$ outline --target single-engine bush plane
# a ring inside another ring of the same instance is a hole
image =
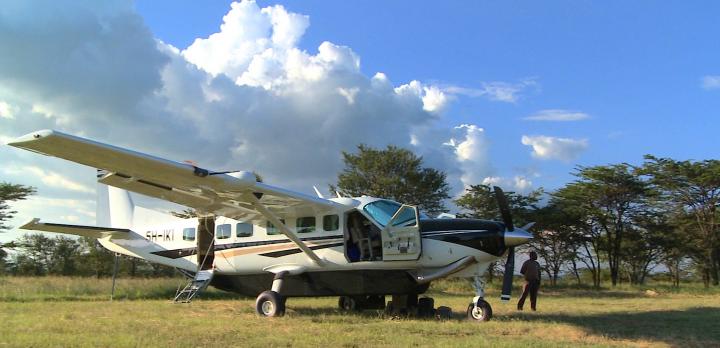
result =
[[[366,196],[327,198],[306,195],[259,182],[253,172],[214,172],[191,164],[176,162],[50,130],[31,132],[9,143],[15,147],[71,161],[98,169],[98,182],[109,187],[110,226],[83,226],[40,222],[38,218],[24,225],[23,229],[76,235],[97,238],[100,244],[110,251],[177,268],[191,279],[186,287],[176,295],[175,301],[188,302],[208,285],[249,296],[256,296],[256,312],[264,317],[284,316],[287,297],[339,296],[339,306],[346,310],[385,309],[393,313],[413,313],[430,316],[435,313],[433,299],[420,297],[434,280],[446,277],[465,277],[474,279],[475,296],[467,307],[467,318],[484,322],[492,317],[492,307],[485,300],[483,274],[491,262],[507,256],[502,298],[509,301],[514,265],[514,247],[530,241],[529,226],[514,228],[506,199],[498,187],[495,191],[504,222],[473,219],[430,218],[419,212],[416,207],[385,199]],[[157,224],[167,218],[140,222],[134,218],[136,209],[128,192],[161,199],[192,208],[198,213],[198,218],[174,219],[171,223]],[[392,296],[387,305],[384,296]]]

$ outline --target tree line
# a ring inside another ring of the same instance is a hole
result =
[[[705,286],[718,286],[720,275],[720,232],[718,207],[720,203],[720,160],[683,161],[647,155],[639,166],[625,163],[575,168],[574,180],[551,192],[546,192],[541,188],[528,193],[506,192],[516,225],[535,222],[532,232],[535,238],[529,246],[541,256],[544,272],[552,284],[565,275],[582,284],[588,279],[593,286],[598,287],[607,279],[614,286],[620,283],[643,284],[654,269],[663,268],[677,287],[683,279],[701,279]],[[446,204],[450,198],[446,175],[443,171],[423,166],[423,158],[406,149],[390,146],[380,150],[361,144],[355,153],[342,152],[345,167],[329,190],[348,196],[371,195],[417,206],[431,216],[447,211]],[[62,237],[49,238],[42,235],[26,235],[9,245],[16,250],[11,258],[0,248],[0,256],[3,263],[0,272],[19,274],[72,274],[100,276],[110,274],[113,256],[93,240]],[[500,216],[491,186],[478,184],[469,186],[464,193],[452,201],[460,209],[459,217],[500,220]],[[4,183],[0,187],[0,224],[11,216],[7,202],[22,199],[34,192],[32,188]],[[169,274],[171,270],[134,259],[122,259],[121,272],[128,275]],[[494,266],[489,271],[492,278]]]
[[[42,276],[46,275],[85,276],[103,277],[112,275],[114,266],[114,254],[101,246],[96,239],[84,237],[77,238],[60,235],[49,237],[45,234],[34,233],[26,234],[11,242],[0,245],[0,275]],[[9,203],[25,199],[35,193],[35,189],[29,186],[0,182],[0,232],[11,228],[4,223],[12,218],[17,212],[11,209]],[[141,276],[172,276],[177,272],[172,268],[147,262],[140,259],[128,257],[120,257],[118,261],[118,274],[132,277]]]
[[[524,195],[513,192],[507,193],[514,215],[522,222],[534,221],[534,239],[529,246],[541,256],[544,271],[552,284],[556,283],[561,274],[572,275],[579,284],[583,282],[583,273],[589,273],[593,287],[599,287],[606,275],[613,286],[620,283],[643,284],[653,269],[666,268],[674,285],[679,287],[682,277],[699,277],[705,286],[718,285],[720,272],[720,229],[718,224],[720,197],[720,160],[680,161],[647,155],[641,165],[634,166],[627,163],[577,168],[573,173],[575,180],[552,192],[545,193],[540,189]],[[487,185],[474,185],[456,202],[470,217],[500,217],[497,208],[492,205],[492,191]],[[544,197],[546,202],[539,204]]]
[[[674,285],[679,286],[682,278],[700,278],[705,286],[719,286],[720,270],[720,231],[718,207],[720,203],[720,160],[684,161],[647,155],[639,166],[625,163],[575,168],[574,180],[551,192],[546,192],[541,188],[528,193],[506,192],[513,216],[518,226],[530,222],[536,223],[532,230],[535,237],[530,246],[543,259],[543,270],[553,285],[561,275],[569,275],[582,284],[587,273],[593,286],[599,287],[606,277],[613,286],[623,282],[642,285],[653,269],[666,269]],[[357,153],[342,152],[346,167],[338,176],[338,183],[330,188],[354,197],[363,194],[392,199],[417,206],[431,215],[447,210],[444,202],[450,198],[445,172],[422,166],[422,159],[408,150],[392,146],[380,150],[360,145]],[[469,185],[454,202],[460,210],[459,217],[501,220],[492,188],[486,184]],[[492,278],[495,267],[490,267],[488,275]]]
[[[50,275],[105,277],[113,275],[114,261],[115,255],[100,245],[96,239],[87,237],[75,238],[60,235],[53,237],[38,233],[24,235],[3,247],[16,251],[11,253],[4,252],[5,256],[0,262],[0,274],[27,276],[41,276]],[[118,260],[117,275],[133,277],[146,277],[173,276],[178,274],[173,268],[151,263],[141,259],[121,256]]]

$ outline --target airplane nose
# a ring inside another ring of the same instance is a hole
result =
[[[529,242],[529,240],[533,238],[532,234],[528,233],[528,232],[518,228],[513,231],[504,231],[504,240],[506,247],[517,246]]]

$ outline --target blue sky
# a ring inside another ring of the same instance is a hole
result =
[[[717,20],[720,4],[709,1],[692,2],[620,1],[603,2],[575,1],[529,2],[448,1],[444,3],[408,1],[375,2],[371,1],[260,1],[259,5],[283,4],[289,11],[310,15],[310,25],[299,45],[312,53],[323,40],[348,46],[361,56],[361,69],[367,76],[382,70],[393,81],[419,80],[474,88],[485,81],[506,81],[513,83],[533,78],[537,86],[527,89],[516,103],[499,103],[480,98],[459,97],[448,109],[449,118],[457,123],[474,123],[486,129],[491,142],[491,157],[500,171],[528,168],[541,171],[545,177],[536,182],[541,185],[554,188],[571,179],[567,174],[576,164],[591,165],[621,162],[639,163],[645,153],[684,159],[703,159],[717,157],[716,135],[719,129],[720,89],[704,89],[702,77],[720,75],[720,46]],[[190,1],[137,1],[136,8],[156,36],[178,47],[187,47],[197,37],[204,37],[218,30],[218,19],[227,12],[228,2],[217,1],[200,4]],[[588,149],[572,163],[534,159],[518,139],[525,133],[589,139]],[[586,112],[591,118],[576,122],[530,122],[522,119],[546,108]]]
[[[334,1],[242,2],[231,6],[229,1],[110,0],[101,2],[38,3],[12,0],[0,7],[0,138],[3,142],[36,129],[51,128],[175,160],[191,159],[216,170],[257,170],[272,184],[312,194],[312,185],[327,187],[342,167],[340,151],[352,151],[359,142],[378,147],[393,144],[406,147],[425,157],[427,164],[445,171],[456,195],[468,184],[492,183],[511,190],[554,189],[571,180],[573,167],[623,162],[640,163],[644,154],[697,160],[717,157],[718,111],[720,107],[720,56],[717,2],[463,1]],[[40,192],[30,200],[17,205],[16,226],[36,216],[61,222],[94,223],[94,170],[0,146],[0,180],[35,186]]]

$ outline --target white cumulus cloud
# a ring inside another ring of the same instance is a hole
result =
[[[720,88],[720,75],[707,75],[702,78],[702,87],[707,90]]]
[[[482,180],[482,184],[486,185],[495,186],[499,186],[504,189],[520,193],[525,193],[529,192],[533,184],[531,180],[524,176],[520,175],[517,175],[511,178],[493,176],[487,177]]]
[[[437,87],[425,85],[419,81],[414,80],[409,83],[399,86],[394,89],[395,93],[408,102],[417,104],[418,99],[421,103],[423,110],[433,113],[438,113],[442,111],[449,101],[448,96]]]
[[[578,158],[580,154],[586,150],[588,146],[588,139],[579,139],[563,138],[547,136],[531,136],[523,135],[521,139],[522,145],[532,146],[532,156],[539,159],[549,160],[552,159],[568,162]]]
[[[10,175],[22,175],[24,176],[29,175],[34,176],[47,186],[60,189],[84,193],[94,194],[96,191],[94,189],[70,179],[58,173],[40,168],[36,166],[31,166],[13,167],[11,166],[2,170],[3,172]]]
[[[360,57],[349,47],[324,41],[311,53],[297,46],[310,23],[309,17],[288,11],[280,5],[262,8],[254,1],[233,2],[217,33],[195,40],[188,48],[175,48],[154,38],[128,1],[111,1],[32,6],[32,1],[14,2],[0,9],[0,44],[24,59],[12,59],[0,54],[0,100],[14,107],[14,117],[4,135],[17,136],[37,129],[52,128],[176,160],[193,160],[209,168],[257,170],[271,183],[305,191],[313,184],[322,185],[333,182],[342,166],[341,151],[353,151],[359,143],[380,147],[390,144],[409,146],[432,164],[454,176],[485,166],[483,130],[471,127],[437,127],[451,99],[440,87],[418,81],[395,84],[381,71],[368,78],[360,69]],[[70,170],[55,162],[52,170],[45,168],[30,185],[62,186],[77,192],[89,192],[87,181],[54,176]],[[24,156],[23,163],[40,168],[28,155],[8,148],[9,160]],[[442,145],[452,137],[460,146],[457,152]]]
[[[547,109],[545,110],[541,110],[534,114],[530,116],[524,118],[524,120],[539,121],[576,121],[588,119],[591,116],[586,113],[578,111],[558,109]]]
[[[0,118],[11,119],[13,119],[16,111],[14,107],[8,103],[4,101],[0,101]]]
[[[454,128],[459,136],[451,138],[445,145],[452,148],[460,167],[462,173],[460,177],[462,184],[466,187],[473,184],[478,184],[491,172],[491,168],[488,153],[489,144],[484,129],[472,124],[464,124]]]
[[[0,55],[0,100],[10,106],[12,118],[2,117],[4,137],[14,137],[38,129],[55,129],[178,161],[195,160],[199,165],[218,170],[256,170],[270,183],[311,194],[311,186],[332,183],[343,166],[341,151],[354,151],[359,143],[382,148],[390,144],[407,147],[424,157],[426,165],[446,171],[455,191],[493,175],[487,150],[489,145],[484,129],[476,125],[450,126],[443,115],[454,95],[473,92],[453,90],[419,81],[395,83],[382,71],[368,77],[360,71],[361,57],[349,47],[325,41],[311,52],[297,46],[311,22],[308,16],[291,12],[279,5],[261,8],[255,1],[233,2],[217,33],[196,40],[187,48],[175,48],[153,37],[129,1],[112,0],[100,2],[43,2],[41,6],[31,1],[12,1],[0,7],[0,45],[14,55]],[[31,176],[13,175],[14,182],[37,186],[43,197],[61,199],[93,192],[93,170],[3,146],[0,151],[3,161],[19,163]],[[481,95],[494,100],[516,101],[521,91],[535,83],[526,81],[517,84],[485,83]],[[92,209],[84,202],[80,205],[57,207],[49,204],[43,211],[57,218],[88,220]]]

